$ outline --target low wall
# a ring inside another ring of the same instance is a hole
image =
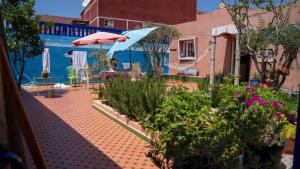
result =
[[[101,113],[110,119],[114,121],[131,132],[139,137],[145,141],[149,143],[150,143],[152,138],[150,134],[148,133],[146,133],[145,129],[138,123],[131,120],[125,115],[121,114],[116,110],[109,106],[105,104],[104,103],[104,102],[99,100],[95,100],[93,103],[93,107],[96,109]]]

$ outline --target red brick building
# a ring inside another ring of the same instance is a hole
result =
[[[87,25],[89,23],[86,21],[82,20],[79,18],[75,18],[67,17],[59,16],[43,15],[39,15],[39,21],[50,22],[58,23],[69,24],[77,24],[79,23],[83,25]]]
[[[197,0],[83,0],[84,9],[81,14],[81,19],[89,21],[91,26],[103,26],[121,29],[132,29],[138,27],[142,27],[144,23],[165,24],[177,24],[196,20]]]

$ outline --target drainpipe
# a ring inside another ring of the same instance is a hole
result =
[[[239,35],[236,35],[236,44],[235,42],[236,46],[235,44],[236,48],[235,61],[235,68],[234,77],[235,75],[234,85],[237,86],[239,85],[239,81],[240,67],[240,42],[238,41],[240,41],[239,37],[240,39]]]
[[[215,68],[215,63],[216,47],[216,38],[217,37],[213,36],[213,41],[210,41],[211,50],[210,65],[210,83],[209,83],[211,87],[214,85]]]
[[[234,67],[235,53],[235,40],[236,39],[232,38],[231,43],[231,57],[230,72],[232,74],[234,74]]]

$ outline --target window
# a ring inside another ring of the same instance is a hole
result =
[[[195,48],[195,38],[193,39],[185,39],[179,40],[179,59],[185,60],[184,59],[188,60],[195,59],[196,59]]]
[[[147,22],[143,22],[143,28],[149,28],[157,26],[156,24]]]
[[[104,26],[107,27],[113,27],[113,21],[114,20],[106,19],[104,21]]]

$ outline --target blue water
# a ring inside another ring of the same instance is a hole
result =
[[[70,50],[86,51],[89,56],[93,49],[101,47],[99,45],[87,46],[83,47],[75,48],[71,46],[72,41],[76,39],[76,37],[69,37],[49,35],[41,35],[41,37],[45,42],[45,47],[50,49],[50,65],[51,67],[49,76],[56,78],[55,83],[64,83],[68,81],[66,73],[66,67],[71,65],[70,59],[64,56],[65,53]],[[25,73],[25,77],[22,83],[24,84],[29,83],[36,77],[40,77],[42,70],[42,56],[38,55],[32,59],[27,59],[26,62]],[[145,72],[147,67],[146,62],[143,55],[143,51],[131,49],[132,63],[140,63],[142,72]],[[128,50],[124,51],[118,52],[113,56],[119,60],[118,67],[122,68],[122,63],[129,63],[130,59]],[[88,57],[88,64],[90,65],[94,62],[93,58]],[[112,45],[102,45],[102,48],[109,49]],[[168,67],[164,67],[163,73],[168,74]],[[167,55],[166,59],[166,63],[168,63],[169,55]]]

